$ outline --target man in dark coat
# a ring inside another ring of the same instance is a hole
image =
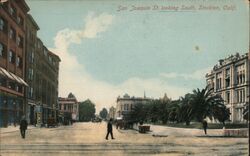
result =
[[[20,123],[20,129],[21,135],[24,140],[25,137],[25,132],[27,129],[28,124],[27,121],[23,115],[21,122]]]
[[[203,123],[203,128],[206,135],[207,133],[207,121],[205,120],[203,120],[202,125]]]
[[[106,140],[108,140],[109,133],[110,135],[111,133],[111,138],[114,139],[112,129],[112,118],[111,118],[108,123],[107,126],[107,131]]]

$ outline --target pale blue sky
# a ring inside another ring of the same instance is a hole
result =
[[[69,0],[62,1],[26,0],[31,9],[30,12],[38,24],[40,28],[38,35],[47,47],[54,47],[54,39],[59,31],[64,29],[77,30],[83,29],[86,23],[85,19],[89,14],[93,13],[97,16],[104,13],[113,16],[112,22],[105,31],[98,33],[95,38],[83,38],[80,44],[69,44],[69,51],[70,55],[75,56],[78,62],[84,69],[84,74],[87,74],[97,81],[116,87],[125,82],[131,78],[139,78],[144,80],[155,79],[168,82],[172,87],[183,88],[189,91],[198,87],[204,87],[205,83],[205,78],[194,78],[178,76],[180,74],[192,75],[196,72],[202,71],[216,64],[218,60],[236,52],[244,53],[248,52],[249,37],[249,19],[248,6],[245,0],[219,0],[212,3],[205,0],[194,0],[186,1],[182,0],[134,1],[97,1],[78,0],[70,2]],[[180,11],[176,12],[170,11],[154,11],[150,10],[140,11],[128,11],[134,6],[172,6],[193,5],[197,8],[201,5],[211,5],[220,7],[221,11]],[[140,96],[143,92],[143,88],[140,94],[135,91],[123,89],[119,94],[126,92]],[[151,93],[150,88],[146,88],[148,94],[155,97],[163,95],[163,93]],[[224,5],[233,5],[234,11],[227,11],[223,10]],[[119,6],[127,6],[129,10],[117,12]],[[166,76],[171,73],[177,75],[171,78],[162,76],[164,72]],[[66,94],[65,87],[60,87],[63,88],[61,95]],[[171,94],[176,97],[181,96],[181,94]],[[68,91],[73,90],[68,84]],[[77,73],[81,75],[81,70]],[[77,96],[81,96],[79,92]]]

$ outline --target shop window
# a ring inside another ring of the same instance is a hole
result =
[[[7,85],[7,80],[3,77],[0,76],[0,86],[6,87]]]

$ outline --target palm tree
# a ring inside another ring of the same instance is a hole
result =
[[[193,98],[192,94],[189,93],[187,94],[183,97],[180,98],[180,102],[181,106],[179,112],[179,119],[182,123],[183,121],[187,124],[185,125],[190,125],[190,121],[192,120],[194,113],[193,114],[192,104],[191,106],[192,96]]]
[[[207,86],[207,87],[201,90],[199,89],[193,91],[193,96],[191,102],[192,108],[192,112],[194,116],[195,119],[200,122],[204,120],[207,117],[211,118],[210,119],[214,118],[217,111],[221,112],[225,111],[224,101],[223,100],[220,95],[213,94],[213,89],[212,89]]]

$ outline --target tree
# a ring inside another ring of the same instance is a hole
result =
[[[227,114],[223,114],[226,110],[226,108],[224,104],[224,100],[222,99],[220,95],[214,94],[213,93],[213,89],[207,86],[207,87],[201,90],[199,89],[193,91],[193,94],[191,100],[191,113],[193,114],[193,118],[197,120],[198,122],[202,122],[206,117],[209,117],[211,120],[213,117],[221,120],[221,116],[223,116],[222,118],[227,118],[228,115]],[[223,119],[224,121],[227,119]],[[223,115],[218,115],[221,114]]]
[[[79,121],[89,121],[93,118],[95,117],[95,105],[96,104],[92,103],[89,99],[83,102],[80,102],[79,107]]]
[[[106,119],[108,112],[106,108],[103,108],[100,112],[99,114],[102,119]]]
[[[181,105],[179,110],[179,114],[178,117],[181,122],[185,122],[187,124],[185,125],[190,125],[190,121],[191,121],[193,117],[192,108],[191,102],[192,100],[192,94],[189,93],[187,94],[183,97],[180,98],[180,105]]]

